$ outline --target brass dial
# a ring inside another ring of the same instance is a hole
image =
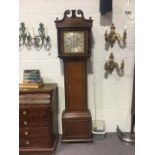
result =
[[[64,34],[64,53],[84,53],[84,32],[80,31],[65,31]]]

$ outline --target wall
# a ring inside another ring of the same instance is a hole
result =
[[[26,69],[40,69],[44,82],[54,82],[58,83],[59,89],[59,129],[60,133],[62,132],[61,125],[61,115],[64,108],[65,103],[64,96],[64,85],[63,64],[61,60],[57,57],[57,35],[54,21],[57,16],[60,20],[63,16],[63,14],[66,9],[82,9],[86,18],[92,17],[94,21],[92,30],[93,38],[92,56],[88,64],[88,105],[94,119],[94,114],[95,104],[96,102],[97,119],[105,120],[106,126],[108,132],[114,132],[116,129],[116,124],[119,124],[120,128],[124,131],[130,131],[130,113],[132,93],[133,74],[134,62],[135,39],[134,36],[134,20],[130,21],[124,12],[127,5],[127,0],[113,0],[113,12],[109,13],[104,16],[101,16],[99,10],[99,0],[77,0],[79,1],[71,0],[20,0],[20,22],[25,22],[29,31],[32,33],[32,27],[37,34],[37,29],[40,22],[43,22],[45,26],[47,26],[49,36],[50,35],[52,44],[51,55],[49,56],[47,52],[43,48],[40,52],[33,49],[29,51],[24,48],[19,54],[20,58],[20,65],[19,69],[20,77],[20,82],[22,82],[23,70]],[[116,42],[113,48],[109,48],[109,50],[105,50],[105,45],[104,34],[106,26],[110,26],[113,21],[116,27],[116,31],[122,34],[125,25],[127,25],[127,43],[126,48],[120,48]],[[125,74],[122,78],[117,76],[116,71],[111,74],[108,79],[104,79],[104,65],[106,57],[113,51],[115,58],[116,62],[121,62],[122,58],[125,58]],[[131,9],[134,11],[134,0],[130,0]]]

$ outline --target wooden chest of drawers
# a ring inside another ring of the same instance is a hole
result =
[[[57,141],[58,137],[58,116],[57,118],[58,112],[57,85],[55,84],[45,84],[44,86],[37,89],[21,89],[20,87],[19,96],[19,147],[20,155],[52,155],[56,148]]]

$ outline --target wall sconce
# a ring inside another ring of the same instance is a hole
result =
[[[26,46],[28,49],[31,48],[32,42],[32,38],[30,34],[31,33],[26,32],[25,22],[24,24],[23,22],[19,25],[21,25],[19,29],[19,47],[21,47]]]
[[[51,46],[50,38],[47,33],[47,27],[46,30],[46,35],[45,32],[44,24],[42,23],[39,24],[38,33],[38,35],[36,35],[34,34],[34,30],[33,28],[33,33],[34,37],[31,36],[29,32],[26,31],[25,23],[22,22],[20,25],[19,32],[19,46],[21,50],[25,45],[26,48],[30,50],[32,46],[36,49],[39,50],[44,46],[44,48],[48,51],[50,50]]]
[[[124,26],[124,32],[122,38],[121,35],[115,32],[115,28],[114,24],[112,24],[109,34],[108,33],[108,29],[106,29],[105,33],[104,37],[105,35],[105,39],[106,43],[110,44],[111,47],[113,47],[113,46],[116,41],[116,39],[121,47],[121,43],[120,43],[122,40],[123,44],[124,45],[125,45],[127,36],[126,30],[126,26]]]
[[[107,78],[109,74],[112,74],[113,70],[116,69],[116,71],[119,76],[123,76],[124,72],[124,60],[122,60],[120,67],[119,67],[118,63],[114,61],[114,58],[113,53],[111,53],[108,60],[106,60],[106,62],[104,66],[105,71],[106,70],[105,74],[105,78]]]
[[[34,36],[34,47],[38,50],[39,50],[44,46],[46,50],[49,50],[51,48],[50,39],[50,38],[47,33],[47,27],[46,30],[46,36],[45,34],[45,30],[44,25],[45,24],[41,23],[39,25],[38,31],[38,35],[35,36],[35,33]],[[34,32],[34,30],[33,28],[33,34]]]

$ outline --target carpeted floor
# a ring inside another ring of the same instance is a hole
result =
[[[101,137],[95,136],[94,138],[94,142],[92,143],[61,143],[61,136],[59,139],[57,147],[55,154],[58,155],[134,155],[135,153],[135,146],[133,145],[128,145],[124,143],[121,142],[115,133],[108,133],[104,139]]]

